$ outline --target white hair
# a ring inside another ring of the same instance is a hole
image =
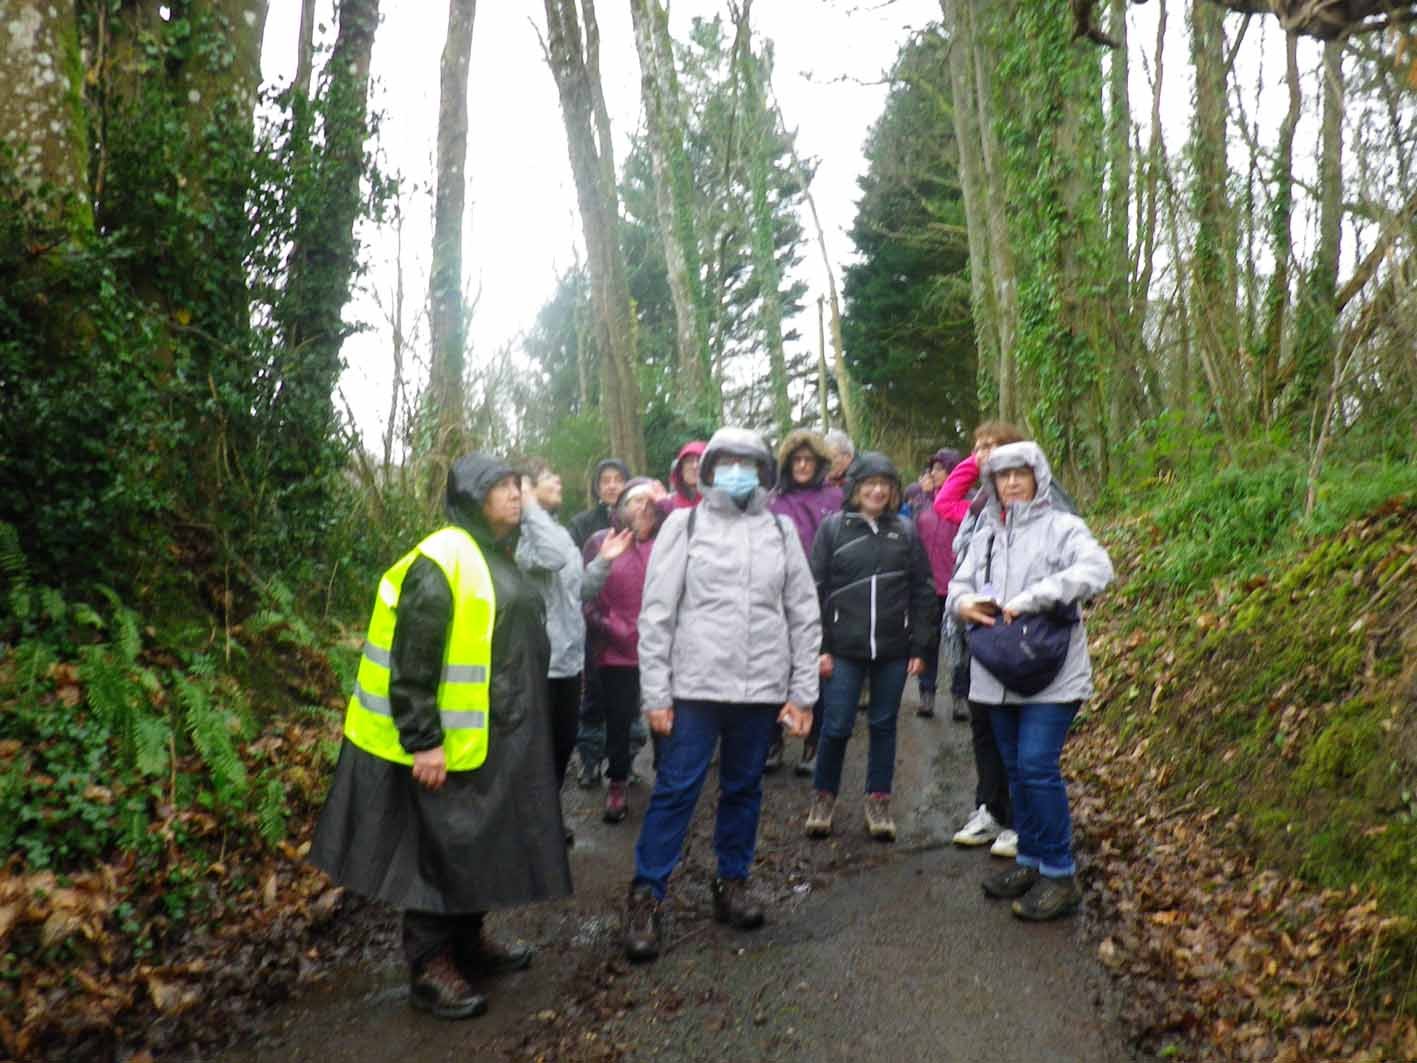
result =
[[[825,443],[833,451],[855,457],[855,452],[854,444],[848,434],[840,429],[831,429],[824,436]]]

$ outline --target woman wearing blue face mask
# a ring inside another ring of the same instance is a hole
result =
[[[641,702],[652,731],[665,736],[653,791],[636,848],[636,866],[625,917],[625,948],[630,960],[654,959],[660,950],[660,904],[677,861],[716,746],[720,752],[716,838],[717,874],[712,890],[715,919],[741,929],[754,929],[764,923],[764,908],[748,894],[747,880],[754,857],[766,755],[782,724],[799,736],[810,728],[810,706],[817,700],[820,615],[815,584],[793,525],[770,512],[768,491],[775,473],[771,452],[756,431],[725,427],[714,434],[699,463],[703,498],[698,507],[672,512],[661,528],[648,566],[638,624]]]

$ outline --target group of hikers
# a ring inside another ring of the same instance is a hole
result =
[[[590,474],[591,507],[561,525],[562,479],[548,463],[468,454],[447,475],[446,523],[385,572],[378,588],[330,792],[316,831],[310,858],[342,886],[400,908],[413,1005],[447,1019],[485,1012],[479,979],[527,966],[531,948],[498,942],[483,927],[487,911],[569,895],[572,889],[560,793],[574,755],[582,787],[605,785],[604,821],[624,822],[638,747],[653,742],[653,784],[640,827],[622,926],[624,952],[634,962],[656,959],[663,941],[661,908],[709,769],[717,762],[715,919],[743,931],[763,925],[766,909],[750,886],[765,775],[795,753],[794,772],[812,779],[802,829],[814,839],[835,831],[844,760],[864,691],[868,738],[863,824],[873,839],[895,840],[891,803],[899,710],[909,677],[918,680],[922,717],[947,704],[953,719],[970,721],[977,779],[974,809],[953,840],[1011,860],[981,883],[1023,920],[1058,919],[1079,907],[1068,800],[1059,765],[1063,740],[1092,683],[1086,631],[1078,608],[1111,582],[1111,563],[1052,476],[1042,450],[1010,425],[991,421],[976,429],[971,454],[941,448],[909,485],[884,453],[856,452],[845,432],[791,431],[774,454],[757,431],[730,426],[680,448],[664,483],[608,458]]]

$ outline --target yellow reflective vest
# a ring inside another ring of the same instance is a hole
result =
[[[495,596],[490,571],[479,547],[465,530],[451,525],[432,533],[387,571],[381,579],[353,692],[347,707],[344,734],[354,745],[379,758],[410,765],[414,757],[402,747],[389,700],[392,641],[403,582],[410,566],[420,556],[436,562],[446,577],[453,596],[453,613],[444,650],[442,676],[435,696],[444,734],[443,747],[449,772],[478,769],[486,759],[488,744],[489,687]]]

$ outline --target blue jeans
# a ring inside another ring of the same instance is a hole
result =
[[[716,745],[720,747],[719,795],[714,842],[720,879],[745,880],[753,863],[762,799],[762,775],[768,749],[779,733],[777,718],[781,705],[742,704],[675,699],[673,727],[662,748],[652,796],[637,841],[634,886],[648,885],[657,899],[663,899],[671,875],[680,858],[684,842]]]
[[[1066,788],[1060,772],[1060,755],[1067,733],[1081,703],[1036,703],[1013,706],[989,706],[992,728],[1008,779],[1014,825],[1019,837],[1017,862],[1054,878],[1073,874],[1076,869],[1072,851],[1071,819]]]
[[[814,779],[814,789],[838,794],[846,745],[852,733],[861,687],[869,674],[870,699],[867,711],[869,726],[866,793],[891,793],[896,749],[897,718],[907,675],[908,658],[872,661],[834,656],[832,676],[825,682],[822,695],[824,716]]]

